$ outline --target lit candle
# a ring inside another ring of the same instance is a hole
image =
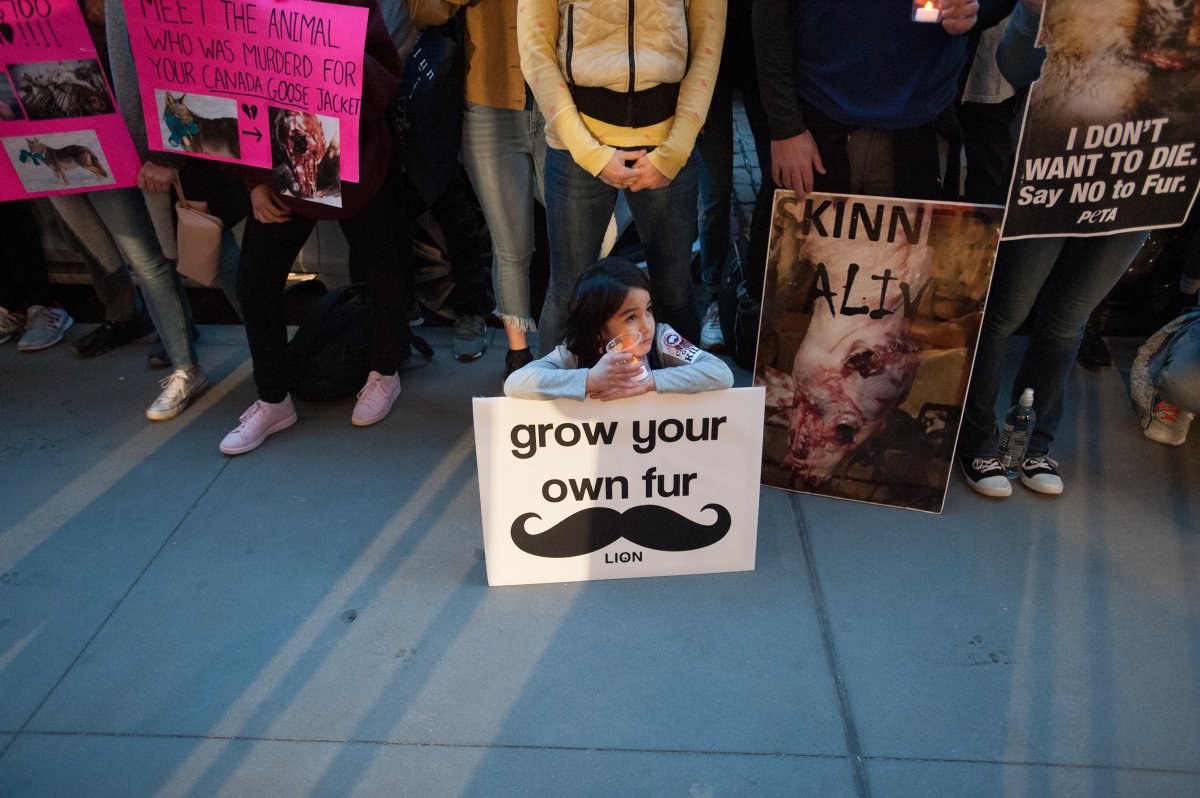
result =
[[[928,23],[938,23],[940,20],[940,10],[939,5],[932,0],[927,0],[923,3],[914,3],[913,20],[917,22]]]

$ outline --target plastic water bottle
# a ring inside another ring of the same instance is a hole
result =
[[[1007,415],[999,440],[999,460],[1010,480],[1015,478],[1024,458],[1037,415],[1033,409],[1034,393],[1033,388],[1025,388],[1017,404],[1011,407]]]

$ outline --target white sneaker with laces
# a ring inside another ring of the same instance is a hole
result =
[[[270,403],[258,400],[245,411],[239,419],[239,426],[226,435],[220,445],[220,452],[229,455],[236,455],[248,452],[256,448],[270,435],[287,428],[296,423],[298,417],[290,393],[281,403]]]
[[[34,305],[29,308],[24,332],[17,346],[20,351],[36,351],[48,348],[61,341],[65,332],[74,323],[72,318],[62,307]]]
[[[1177,446],[1183,444],[1186,440],[1191,421],[1195,418],[1195,414],[1183,410],[1164,401],[1160,400],[1155,403],[1150,421],[1144,431],[1145,437],[1160,443]]]
[[[725,350],[725,342],[720,322],[718,302],[712,301],[708,307],[702,320],[700,342],[701,347],[711,352],[721,353]]]
[[[352,424],[356,426],[368,426],[378,422],[387,416],[401,391],[400,381],[397,374],[385,376],[373,370],[369,375],[367,382],[358,394],[358,398],[352,414]]]
[[[146,411],[147,418],[153,421],[161,421],[170,419],[178,415],[197,397],[207,389],[208,382],[205,376],[197,367],[191,370],[177,369],[160,383],[163,389],[159,396]]]
[[[10,312],[6,308],[0,307],[0,343],[4,343],[24,329],[26,321],[26,314],[18,312]]]

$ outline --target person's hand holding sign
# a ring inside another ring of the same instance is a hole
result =
[[[263,183],[255,186],[250,192],[253,216],[258,221],[265,224],[285,222],[291,218],[292,214],[290,210],[269,184]]]
[[[142,189],[162,193],[169,192],[178,176],[178,170],[148,161],[142,164],[137,177],[137,186]]]

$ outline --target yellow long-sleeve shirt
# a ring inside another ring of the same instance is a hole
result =
[[[583,114],[577,110],[558,60],[561,18],[558,0],[520,0],[517,29],[522,71],[546,119],[547,142],[549,146],[569,151],[577,164],[593,175],[598,175],[610,161],[617,147],[655,147],[647,158],[665,177],[673,179],[688,159],[707,114],[718,70],[724,33],[726,0],[692,0],[688,9],[688,23],[690,63],[681,83],[674,116],[654,125],[640,128],[623,127],[606,123]],[[622,43],[628,40],[624,29],[614,32]],[[592,0],[599,4],[612,0]]]

